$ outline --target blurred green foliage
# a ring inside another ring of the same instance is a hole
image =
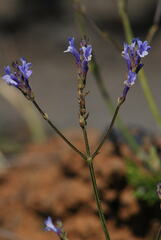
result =
[[[160,166],[158,169],[154,169],[154,168],[151,163],[149,167],[149,164],[150,162],[147,164],[144,163],[144,167],[140,166],[130,159],[128,159],[127,161],[126,159],[127,175],[127,179],[129,184],[134,187],[134,195],[139,199],[141,199],[147,202],[147,204],[152,205],[158,202],[158,197],[156,193],[156,189],[157,183],[161,181]],[[154,159],[152,159],[154,160],[154,162],[159,160]]]

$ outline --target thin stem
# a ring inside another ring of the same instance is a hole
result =
[[[83,127],[82,128],[84,139],[86,149],[87,157],[90,157],[90,148],[88,138],[86,127],[85,126]]]
[[[84,26],[84,20],[90,24],[90,25],[97,34],[107,43],[111,42],[116,49],[120,52],[121,51],[121,47],[114,37],[113,37],[106,31],[107,32],[102,31],[92,19],[86,14],[86,10],[84,5],[82,4],[81,0],[72,0],[73,2],[75,13],[81,34],[84,35],[86,35],[85,27]]]
[[[110,42],[116,47],[119,52],[120,52],[121,48],[118,44],[113,41],[113,39],[109,39],[110,35],[101,31],[99,27],[94,23],[92,19],[88,17],[85,10],[84,5],[82,5],[80,0],[73,0],[73,3],[75,7],[75,14],[77,22],[78,28],[82,37],[87,34],[85,20],[89,22],[91,26],[92,27],[93,27],[98,34],[107,41],[111,40]],[[96,83],[105,102],[105,103],[112,114],[114,113],[115,108],[112,101],[110,96],[104,84],[100,71],[99,66],[96,60],[94,53],[93,54],[93,59],[92,57],[91,67]],[[138,153],[139,149],[139,146],[136,141],[134,137],[131,135],[126,127],[123,123],[121,119],[118,116],[116,123],[117,126],[133,151]]]
[[[153,39],[159,28],[160,27],[156,24],[153,24],[150,28],[147,34],[146,39],[149,43],[152,42]]]
[[[94,56],[93,57],[93,63],[92,61],[93,67],[93,72],[96,82],[97,85],[104,100],[106,105],[112,114],[114,113],[115,109],[114,105],[106,88],[103,80],[101,76],[100,70],[98,65]],[[126,140],[133,151],[137,153],[139,151],[139,147],[140,148],[135,139],[130,133],[128,129],[124,124],[121,118],[118,116],[116,120],[116,125],[120,131],[123,136]]]
[[[125,34],[127,42],[130,43],[131,43],[131,39],[133,38],[133,34],[130,23],[127,12],[127,0],[118,0],[118,8],[119,14],[121,18]]]
[[[147,36],[146,38],[148,42],[151,42],[159,29],[160,22],[161,12],[161,0],[158,0],[158,2],[156,7],[155,16],[154,14],[153,24],[149,29],[148,34],[147,32]]]
[[[32,102],[36,108],[42,116],[48,123],[52,128],[65,142],[76,152],[84,159],[86,159],[86,155],[84,154],[79,150],[65,137],[55,126],[50,120],[48,117],[49,116],[45,113],[43,111],[35,100],[32,100]]]
[[[160,129],[161,131],[161,116],[157,106],[150,88],[148,84],[148,81],[143,70],[142,69],[138,75],[139,81],[143,90],[144,94],[145,97],[147,101],[152,114]],[[130,43],[133,37],[133,34],[129,19],[126,9],[126,0],[118,0],[118,7],[120,16],[123,24],[126,37],[126,38],[129,44]]]
[[[124,103],[125,99],[123,97],[122,100],[120,100],[117,106],[112,119],[109,127],[107,131],[101,141],[94,153],[92,154],[92,158],[96,158],[95,157],[99,152],[105,141],[106,141],[107,137],[110,133],[114,124],[120,108],[123,103]]]
[[[88,160],[88,165],[90,172],[91,179],[93,188],[96,201],[99,215],[103,231],[104,231],[105,237],[106,240],[110,240],[109,232],[108,232],[105,219],[102,208],[101,203],[99,196],[97,184],[95,175],[94,170],[93,163],[91,159],[89,162]]]

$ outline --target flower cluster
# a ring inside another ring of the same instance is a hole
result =
[[[79,51],[75,48],[74,41],[74,37],[70,38],[68,38],[69,45],[67,49],[67,50],[63,51],[66,53],[66,52],[70,52],[75,58],[77,66],[78,66],[79,72],[79,76],[84,79],[86,78],[86,75],[88,71],[88,64],[90,60],[91,62],[92,54],[92,46],[87,44],[88,43],[84,40],[82,40],[80,44],[81,45],[81,49],[80,47]]]
[[[62,222],[61,221],[57,221],[55,225],[54,225],[50,216],[45,220],[44,224],[45,222],[45,230],[48,231],[52,231],[57,234],[60,239],[67,240],[67,236],[65,231],[64,231]]]
[[[123,83],[126,85],[126,89],[124,89],[123,96],[126,96],[127,92],[131,86],[135,83],[137,76],[137,74],[143,66],[143,63],[141,62],[142,58],[148,55],[149,51],[151,48],[148,44],[148,42],[146,41],[142,42],[140,39],[136,38],[134,39],[133,39],[131,44],[124,43],[124,50],[122,51],[122,55],[126,62],[128,70],[127,80]]]
[[[60,233],[60,229],[55,226],[52,221],[51,217],[49,217],[45,220],[44,224],[45,222],[45,230],[48,231],[52,231],[58,234]]]
[[[31,63],[27,63],[26,59],[22,58],[20,58],[21,63],[20,65],[17,61],[12,64],[13,70],[12,72],[10,66],[8,66],[4,68],[5,74],[2,78],[6,83],[17,88],[29,99],[33,98],[33,96],[30,85],[29,84],[29,77],[31,76],[32,72],[32,70],[30,69],[32,65]]]

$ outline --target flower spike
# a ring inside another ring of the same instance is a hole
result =
[[[27,63],[26,59],[24,58],[20,58],[21,63],[20,65],[17,61],[12,64],[14,72],[13,70],[12,72],[10,66],[5,67],[4,70],[5,74],[2,78],[6,83],[19,89],[29,100],[33,99],[33,94],[31,90],[31,88],[29,84],[29,78],[32,74],[32,70],[30,69],[32,65],[31,63]]]
[[[91,60],[92,56],[92,46],[87,44],[87,43],[84,38],[80,43],[81,47],[79,50],[79,51],[75,48],[74,41],[74,37],[69,37],[71,38],[68,38],[69,45],[67,49],[67,50],[63,51],[66,52],[64,53],[69,52],[75,57],[76,63],[78,67],[78,71],[81,78],[84,79],[86,78],[86,75],[88,71],[88,64]]]
[[[147,41],[142,42],[139,38],[134,38],[131,43],[131,44],[124,43],[124,48],[122,52],[122,55],[126,62],[128,71],[127,78],[128,79],[124,81],[125,87],[125,88],[123,91],[123,95],[122,97],[126,98],[127,93],[131,86],[135,84],[137,77],[138,72],[140,71],[143,66],[142,59],[143,58],[148,55],[151,48]]]

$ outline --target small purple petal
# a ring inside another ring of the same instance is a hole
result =
[[[80,62],[80,55],[76,48],[75,49],[74,42],[74,37],[72,38],[68,38],[69,44],[69,45],[67,49],[68,50],[63,51],[66,53],[66,52],[70,52],[75,58],[76,59],[76,63],[79,64]]]
[[[2,79],[8,84],[13,86],[18,87],[18,82],[16,82],[16,81],[12,79],[10,75],[7,74],[3,76]]]
[[[137,75],[135,72],[129,71],[128,74],[128,79],[125,81],[124,82],[125,85],[129,87],[130,87],[135,84],[136,79]]]
[[[22,65],[18,65],[18,63],[13,63],[13,67],[15,71],[13,73],[11,70],[10,66],[6,66],[4,69],[5,75],[2,77],[4,81],[8,84],[16,87],[21,89],[23,93],[25,93],[30,99],[31,97],[31,89],[29,85],[28,79],[31,75],[32,74],[32,70],[30,68],[32,64],[27,62],[25,58],[20,58]]]
[[[124,50],[122,51],[122,55],[125,60],[127,64],[128,70],[128,79],[123,83],[129,87],[130,87],[135,83],[137,74],[143,66],[143,65],[141,62],[141,58],[146,57],[144,56],[148,55],[149,51],[151,48],[148,44],[148,42],[146,41],[142,42],[139,38],[134,38],[131,44],[124,43]]]
[[[124,50],[122,51],[122,55],[126,62],[126,63],[129,71],[132,67],[131,66],[130,51],[130,46],[126,43],[124,43]]]
[[[126,58],[126,60],[130,58],[129,55],[129,45],[126,43],[124,43],[124,50],[122,51],[122,55],[125,60]]]
[[[81,41],[80,46],[81,44],[81,48],[78,50],[75,48],[74,43],[74,38],[68,38],[69,44],[69,45],[66,51],[63,52],[70,52],[75,58],[78,65],[79,76],[82,76],[80,77],[85,78],[88,71],[88,62],[91,61],[92,55],[92,46],[87,44],[85,39]]]
[[[149,46],[147,41],[141,42],[143,41],[139,40],[137,41],[138,47],[137,54],[142,58],[146,56],[147,54],[148,56],[149,51],[151,48],[151,46]]]
[[[26,59],[24,58],[20,58],[20,59],[22,63],[22,65],[19,65],[18,68],[23,76],[24,76],[25,79],[27,79],[31,76],[32,72],[32,70],[28,69],[33,65],[31,63],[27,63]]]
[[[8,67],[4,67],[4,70],[6,74],[10,75],[11,73],[11,71],[10,66],[6,66]]]
[[[4,72],[6,73],[2,78],[6,83],[13,86],[18,87],[19,83],[18,79],[16,75],[17,74],[12,74],[11,71],[10,66],[8,66],[4,68]]]
[[[91,61],[92,55],[92,46],[90,45],[86,46],[88,47],[82,46],[82,49],[84,58],[87,62]]]
[[[22,58],[20,58],[21,63],[22,61],[22,65],[26,65],[27,62],[25,58],[23,56]]]
[[[59,229],[55,227],[52,221],[51,217],[49,217],[44,221],[46,222],[44,222],[46,226],[45,229],[47,231],[52,231],[56,233],[58,233]]]
[[[132,41],[132,43],[136,43],[141,39],[137,38],[133,38]]]

